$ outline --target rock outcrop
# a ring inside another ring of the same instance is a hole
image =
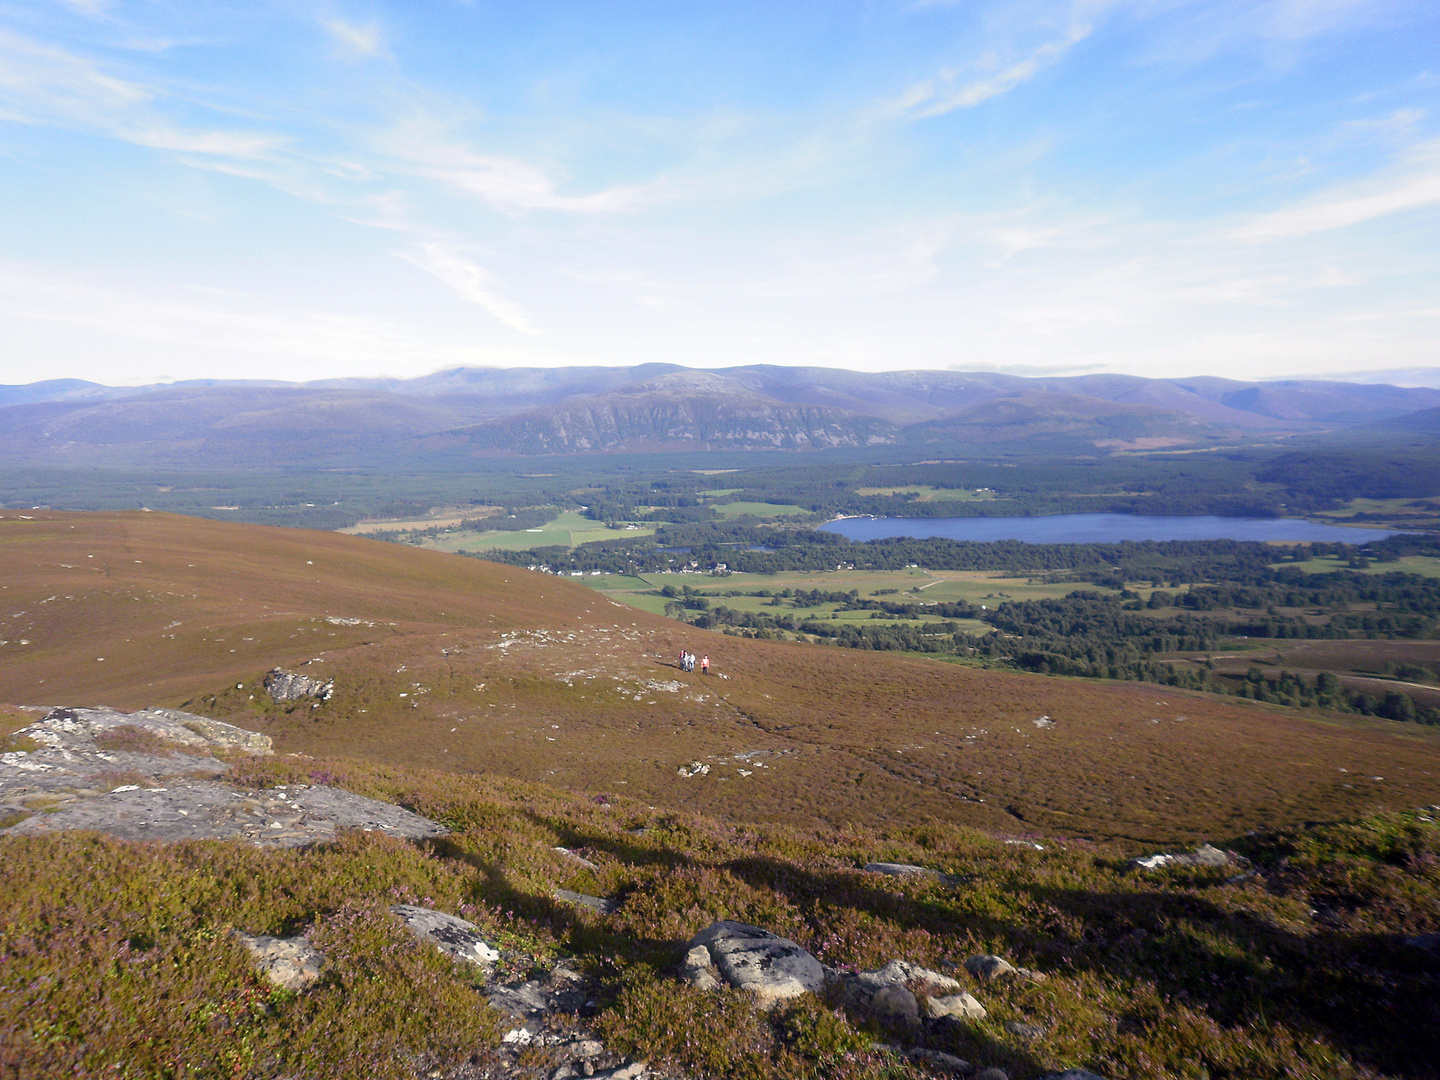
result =
[[[265,674],[262,686],[276,704],[315,698],[321,701],[328,701],[334,694],[334,680],[324,680],[286,671],[278,667]]]
[[[396,806],[328,786],[299,784],[254,791],[223,782],[228,757],[271,754],[270,738],[221,722],[177,710],[149,709],[128,713],[110,709],[58,708],[14,734],[36,748],[0,753],[0,811],[13,822],[0,833],[31,835],[72,830],[93,830],[130,840],[236,839],[267,846],[297,847],[333,839],[338,828],[357,828],[412,840],[445,833],[444,826]]]

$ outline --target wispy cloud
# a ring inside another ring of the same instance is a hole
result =
[[[946,69],[933,78],[914,85],[887,106],[886,111],[912,120],[938,116],[960,109],[975,107],[1033,79],[1038,73],[1054,64],[1071,48],[1091,35],[1092,27],[1087,23],[1071,23],[1063,37],[1041,44],[1021,60],[988,72],[982,71],[979,66],[963,69]]]
[[[397,250],[394,254],[430,274],[448,286],[464,300],[481,308],[501,322],[522,334],[535,335],[540,332],[520,305],[496,293],[492,288],[494,275],[468,258],[452,245],[437,241],[421,242],[408,249]]]
[[[286,140],[274,135],[218,129],[186,131],[163,117],[157,106],[163,94],[159,89],[107,73],[96,62],[0,29],[0,117],[28,124],[48,124],[99,132],[132,144],[158,149],[251,159],[276,149]]]
[[[385,54],[385,48],[382,34],[378,24],[373,23],[362,25],[336,18],[321,21],[332,36],[338,47],[344,53],[366,57],[377,57]]]
[[[1402,174],[1334,190],[1300,204],[1260,216],[1235,230],[1234,237],[1244,240],[1273,240],[1295,238],[1345,228],[1393,214],[1440,204],[1440,141],[1421,145],[1411,156],[1414,165]]]
[[[482,154],[453,143],[431,137],[423,131],[414,128],[389,142],[386,149],[394,155],[399,169],[439,182],[479,199],[504,212],[550,210],[581,214],[607,214],[635,210],[654,186],[622,186],[576,195],[562,193],[556,181],[542,169],[516,158]]]

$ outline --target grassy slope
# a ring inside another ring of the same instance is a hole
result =
[[[1250,829],[1434,802],[1440,767],[1437,733],[1370,721],[1328,719],[1135,684],[1110,685],[970,669],[959,665],[708,634],[620,605],[575,583],[489,563],[333,534],[226,524],[155,514],[6,513],[0,528],[0,700],[20,704],[180,705],[268,732],[282,751],[347,755],[406,766],[499,773],[746,821],[881,825],[930,819],[1007,833],[1123,838],[1134,848],[1175,841],[1232,837]],[[280,708],[252,698],[259,675],[272,666],[292,667],[319,658],[305,670],[336,678],[336,698],[319,708]],[[682,645],[708,655],[724,678],[680,675],[673,662]],[[676,770],[696,759],[712,763],[709,775],[683,780]],[[1043,731],[1030,722],[1044,713],[1057,722]]]

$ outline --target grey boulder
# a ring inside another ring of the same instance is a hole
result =
[[[766,1006],[824,988],[825,970],[817,959],[797,944],[760,928],[728,920],[719,920],[700,932],[690,941],[690,948],[704,946],[721,977],[731,986],[751,993],[759,1005]]]
[[[466,961],[488,968],[499,959],[500,953],[482,937],[477,927],[465,920],[433,909],[410,905],[393,905],[391,911],[402,919],[415,937],[430,941],[441,951],[457,960]]]

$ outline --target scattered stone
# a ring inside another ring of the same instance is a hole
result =
[[[795,943],[760,928],[727,920],[720,920],[701,931],[691,940],[690,947],[705,946],[721,977],[730,985],[751,992],[762,1007],[768,1007],[778,1001],[820,990],[824,986],[825,972],[818,960]]]
[[[620,907],[619,902],[610,899],[591,896],[557,887],[554,891],[556,897],[569,903],[590,908],[602,914],[611,914]]]
[[[915,1047],[910,1050],[907,1056],[913,1061],[925,1065],[938,1072],[955,1076],[968,1076],[974,1067],[968,1062],[956,1056],[934,1049]]]
[[[1192,853],[1161,853],[1132,859],[1125,865],[1136,870],[1154,870],[1169,867],[1194,867],[1217,868],[1231,865],[1232,859],[1227,853],[1208,844],[1203,844]]]
[[[409,905],[393,905],[391,911],[402,919],[414,935],[431,941],[443,952],[455,959],[470,962],[489,968],[500,956],[499,952],[484,939],[477,927],[465,920],[428,908]]]
[[[968,992],[961,991],[955,994],[926,998],[926,1015],[933,1020],[948,1016],[968,1020],[977,1020],[985,1018],[987,1012],[981,1003]]]
[[[1018,1038],[1028,1041],[1037,1041],[1045,1036],[1045,1029],[1040,1025],[1016,1021],[1009,1021],[1004,1025],[1010,1033]]]
[[[550,1001],[545,988],[539,981],[529,980],[521,984],[495,987],[487,990],[486,996],[492,1006],[501,1013],[515,1019],[527,1019],[531,1017],[542,1016],[549,1010]]]
[[[234,930],[234,935],[252,955],[256,966],[272,983],[286,990],[302,991],[321,977],[325,959],[319,951],[312,947],[305,935],[287,939],[263,935],[253,936]]]
[[[1047,715],[1042,715],[1031,722],[1038,728],[1051,728],[1055,726],[1055,722]]]
[[[312,677],[289,672],[277,667],[266,674],[263,679],[263,686],[275,703],[282,703],[303,700],[309,698],[317,698],[321,701],[328,701],[333,696],[334,686],[333,679],[323,681]]]
[[[900,1023],[911,1025],[918,1023],[919,1017],[919,1004],[913,992],[901,985],[893,985],[880,988],[872,996],[870,1010],[872,1016],[883,1023],[895,1024]]]
[[[974,1075],[974,1080],[1009,1080],[1008,1073],[1004,1070],[997,1067],[989,1067],[979,1071]]]
[[[884,862],[872,862],[865,865],[864,871],[890,876],[905,877],[924,877],[936,880],[940,880],[944,875],[933,869],[911,864]]]
[[[695,760],[689,767],[682,766],[677,771],[677,775],[683,778],[691,778],[696,776],[707,775],[710,771],[710,765]]]
[[[1016,974],[1017,969],[1002,957],[992,954],[986,954],[969,957],[965,962],[965,969],[971,974],[977,978],[987,982],[1010,975]]]
[[[599,868],[594,863],[575,852],[562,846],[555,846],[553,850],[581,865],[589,869],[596,870]]]
[[[695,989],[705,991],[717,989],[720,985],[720,980],[713,964],[709,950],[703,945],[696,945],[689,950],[680,968],[679,977],[681,981]]]

